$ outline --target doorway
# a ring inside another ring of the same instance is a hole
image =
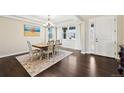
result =
[[[117,54],[117,18],[114,16],[103,16],[99,17],[93,18],[89,20],[89,52],[94,54],[108,57],[116,58]]]

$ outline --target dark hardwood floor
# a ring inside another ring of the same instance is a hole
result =
[[[72,51],[75,52],[71,55],[65,58],[59,62],[48,69],[37,75],[36,77],[92,77],[107,77],[120,76],[117,71],[117,68],[118,64],[117,60],[110,58],[99,56],[86,54],[84,55],[79,52],[81,51]],[[17,60],[15,57],[16,56],[9,56],[11,57],[0,58],[0,76],[3,77],[28,77],[30,76],[27,72]]]

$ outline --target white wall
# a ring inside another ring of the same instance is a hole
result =
[[[80,32],[81,42],[80,40],[81,48],[81,53],[85,53],[86,49],[85,42],[86,44],[85,39],[86,41],[85,37],[86,39],[85,34],[86,34],[85,29],[85,22],[82,22],[80,25]]]
[[[70,48],[75,49],[75,40],[71,40],[67,38],[68,39],[63,39],[63,33],[62,28],[63,26],[59,26],[57,29],[57,39],[61,40],[62,44],[62,47]],[[64,26],[64,27],[65,27],[66,26]]]
[[[84,53],[89,53],[89,21],[90,20],[86,19],[84,21],[84,34],[85,38],[84,36],[85,41],[83,42],[85,42],[84,45]]]
[[[58,37],[56,38],[62,40],[62,46],[68,48],[77,49],[78,50],[82,50],[82,48],[84,52],[84,24],[83,22],[81,26],[80,23],[73,22],[69,22],[67,23],[66,23],[58,25],[57,31],[57,35]],[[74,40],[70,39],[66,38],[68,39],[63,39],[62,32],[63,34],[62,27],[68,27],[69,26],[76,26],[76,39]],[[81,42],[81,38],[82,36],[82,40]]]
[[[45,36],[44,32],[45,30],[42,26],[41,29],[40,37],[24,37],[24,24],[30,24],[32,23],[23,22],[25,21],[20,21],[12,19],[1,17],[0,18],[0,57],[8,56],[11,55],[21,53],[27,51],[28,51],[27,42],[26,42],[27,40],[31,41],[32,44],[37,43],[40,41],[40,42],[44,42],[45,40],[44,36]],[[37,24],[32,24],[35,25]]]

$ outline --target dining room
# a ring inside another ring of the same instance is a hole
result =
[[[1,23],[0,27],[1,31],[5,31],[1,33],[1,44],[2,44],[0,52],[0,58],[3,58],[11,56],[15,56],[15,57],[22,66],[28,73],[31,76],[35,76],[40,73],[49,68],[60,61],[61,60],[68,56],[72,54],[73,52],[68,49],[81,51],[80,38],[80,32],[81,28],[80,30],[81,25],[83,28],[83,22],[80,20],[75,16],[63,15],[59,16],[53,15],[13,15],[10,16],[6,15],[4,16],[0,16]],[[11,41],[11,45],[10,43]]]

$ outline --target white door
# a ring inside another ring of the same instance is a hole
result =
[[[115,28],[116,24],[115,26],[115,21],[114,16],[102,16],[104,17],[100,17],[96,18],[95,23],[95,54],[109,57],[115,57],[115,50],[116,52],[115,48],[116,36],[118,34],[114,34],[116,33]]]

